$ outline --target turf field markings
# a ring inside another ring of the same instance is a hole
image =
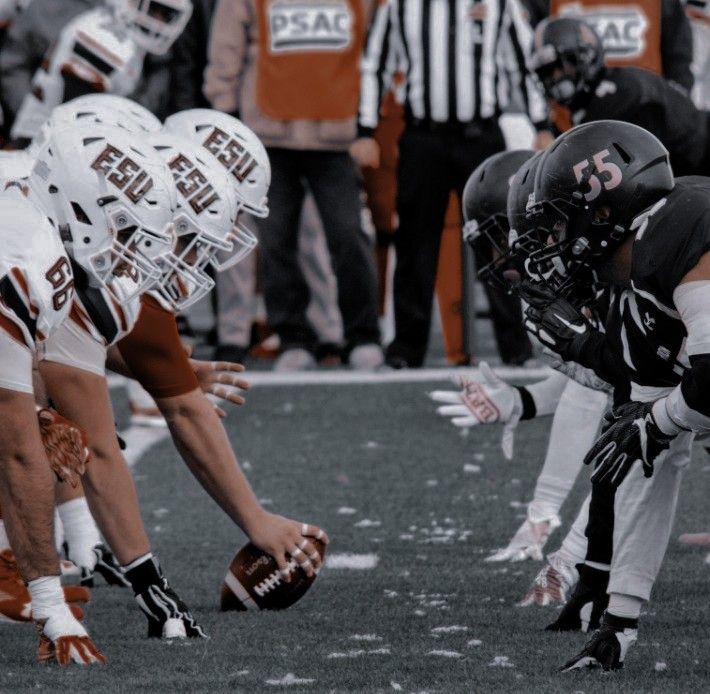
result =
[[[488,663],[488,667],[513,668],[516,666],[510,661],[509,656],[494,656],[493,660]]]
[[[360,528],[373,528],[381,526],[381,522],[376,520],[367,519],[363,519],[355,523],[353,527]]]
[[[293,673],[288,673],[280,679],[269,679],[265,681],[267,685],[276,686],[294,686],[312,684],[317,680],[310,678],[302,678],[298,677]]]
[[[129,467],[133,467],[151,448],[169,437],[169,431],[167,427],[153,427],[131,426],[119,433],[120,437],[126,442],[126,448],[123,452]]]
[[[426,655],[429,656],[451,658],[455,659],[464,657],[462,656],[464,655],[457,651],[438,649],[427,651]]]
[[[444,368],[396,370],[376,372],[363,372],[345,369],[337,370],[300,372],[247,371],[245,377],[252,386],[286,386],[367,384],[372,385],[399,383],[411,383],[445,381],[449,382],[455,369]],[[542,380],[554,372],[547,367],[535,368],[513,367],[502,366],[492,369],[503,380]],[[466,369],[466,374],[473,379],[481,378],[480,369]]]
[[[463,465],[463,472],[470,474],[477,474],[481,472],[481,468],[480,465],[468,463]]]
[[[349,553],[334,553],[326,556],[325,567],[331,569],[356,570],[371,570],[375,568],[379,561],[379,555],[372,553],[363,554]]]
[[[351,507],[344,506],[337,509],[337,515],[352,515],[356,513],[356,509]]]
[[[443,626],[435,627],[431,629],[431,634],[436,635],[460,633],[464,633],[469,631],[469,627],[461,625],[452,625],[450,626]]]
[[[374,642],[383,641],[383,638],[375,634],[354,634],[349,637],[350,640],[368,642]]]

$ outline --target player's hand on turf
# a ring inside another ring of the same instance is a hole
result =
[[[55,662],[60,665],[65,666],[73,662],[81,665],[106,662],[106,658],[98,649],[89,636],[82,624],[73,616],[68,607],[65,606],[47,619],[35,622],[39,638],[38,653],[38,662],[43,663]]]
[[[187,605],[171,587],[165,577],[161,576],[160,583],[151,585],[140,593],[135,594],[135,598],[148,620],[149,627],[148,632],[149,637],[169,639],[180,638],[208,638],[201,626],[197,623]]]
[[[241,364],[223,361],[207,361],[190,359],[190,363],[197,378],[201,388],[205,393],[230,402],[237,405],[244,405],[245,399],[237,390],[245,391],[249,389],[250,384],[238,375],[245,371],[245,367]]]
[[[290,581],[290,571],[289,562],[294,561],[309,577],[317,574],[321,565],[320,555],[313,545],[312,540],[316,539],[327,545],[329,541],[328,535],[319,527],[289,519],[282,516],[264,511],[258,519],[254,519],[246,531],[252,543],[273,557],[276,561],[283,577],[286,582]]]
[[[501,444],[506,459],[512,459],[514,433],[523,411],[522,398],[518,390],[498,377],[486,362],[482,361],[480,365],[481,379],[477,381],[465,376],[458,376],[453,379],[459,390],[455,391],[442,390],[434,391],[429,394],[433,401],[444,404],[437,408],[438,414],[451,418],[451,422],[457,427],[469,427],[485,424],[505,423]]]
[[[72,487],[76,487],[85,471],[90,455],[88,447],[88,439],[85,433],[71,421],[63,417],[52,408],[42,408],[37,411],[38,421],[43,445],[51,467],[57,478],[62,482],[69,482]]]
[[[586,455],[583,463],[593,466],[592,481],[611,484],[615,489],[622,483],[632,466],[639,460],[642,464],[645,477],[650,478],[653,474],[655,463],[668,448],[675,435],[667,435],[659,429],[652,413],[653,403],[630,402],[616,408],[606,415],[603,432]]]
[[[532,521],[528,518],[524,521],[507,546],[486,557],[484,561],[489,562],[518,562],[530,559],[537,561],[541,561],[543,557],[543,549],[552,531],[560,525],[561,520],[554,514],[551,518],[539,521]]]

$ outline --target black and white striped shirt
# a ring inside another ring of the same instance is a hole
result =
[[[361,63],[361,88],[359,122],[361,135],[370,135],[379,121],[379,107],[383,92],[393,86],[393,76],[400,72],[405,78],[398,92],[405,105],[409,117],[428,123],[466,123],[496,117],[513,102],[524,103],[531,121],[539,127],[547,123],[547,107],[537,80],[526,68],[526,61],[533,38],[533,32],[518,0],[381,0],[370,27]]]

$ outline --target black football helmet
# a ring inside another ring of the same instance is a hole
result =
[[[639,215],[669,193],[675,185],[667,149],[655,136],[641,127],[620,121],[597,121],[578,126],[560,136],[544,153],[535,175],[535,202],[533,211],[548,234],[546,251],[559,256],[568,264],[582,262],[595,264],[609,256],[637,226]]]
[[[535,29],[534,48],[528,62],[529,68],[537,74],[548,97],[558,103],[567,106],[575,107],[583,103],[599,82],[604,69],[604,50],[600,39],[592,27],[581,19],[570,17],[544,19]]]
[[[531,150],[514,150],[498,153],[488,158],[476,168],[469,178],[463,191],[462,204],[464,220],[463,235],[464,241],[474,248],[478,267],[477,275],[482,281],[509,289],[510,283],[503,274],[511,269],[508,241],[509,230],[507,212],[508,187],[518,169],[536,153]]]

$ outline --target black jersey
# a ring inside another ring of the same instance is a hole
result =
[[[683,347],[687,333],[673,302],[673,292],[683,278],[698,262],[702,255],[710,250],[710,178],[700,177],[677,178],[674,190],[639,218],[640,223],[633,246],[630,288],[615,288],[606,327],[609,338],[614,341],[616,350],[620,353],[633,385],[654,387],[674,387],[679,383],[689,363]]]
[[[606,69],[602,78],[583,106],[573,112],[572,116],[575,124],[608,119],[628,122],[642,127],[654,134],[668,150],[675,175],[681,176],[692,174],[710,175],[705,169],[708,140],[708,114],[698,110],[688,96],[665,79],[643,69],[632,67]]]

